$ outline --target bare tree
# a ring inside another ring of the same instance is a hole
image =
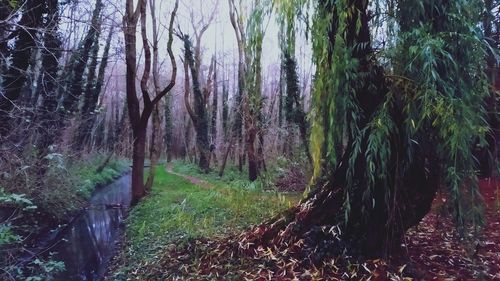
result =
[[[49,151],[48,150],[49,146],[53,144],[55,140],[57,131],[56,129],[58,117],[57,110],[58,101],[57,100],[57,80],[59,68],[58,64],[61,54],[60,49],[62,43],[58,35],[59,19],[59,4],[57,0],[47,1],[47,11],[46,30],[44,36],[44,48],[42,51],[42,70],[40,74],[40,82],[39,91],[42,98],[41,106],[37,110],[36,118],[39,124],[37,146],[39,157],[43,159]]]
[[[62,106],[63,104],[63,112],[66,117],[72,117],[78,110],[78,106],[81,96],[84,91],[83,84],[84,73],[91,55],[92,47],[99,37],[101,28],[101,23],[102,19],[101,14],[103,7],[102,0],[97,0],[95,6],[92,16],[91,25],[80,46],[72,58],[71,72],[68,81],[68,89],[63,97]],[[92,77],[95,74],[91,74]]]
[[[169,36],[167,47],[172,66],[172,73],[170,82],[163,90],[158,93],[151,100],[147,86],[151,68],[151,53],[146,33],[146,0],[139,0],[134,8],[134,0],[126,0],[126,11],[123,23],[123,27],[125,39],[126,73],[126,88],[128,112],[133,134],[132,179],[132,203],[135,204],[145,195],[144,178],[144,170],[145,150],[147,127],[149,119],[155,106],[160,100],[164,96],[174,87],[177,70],[175,59],[172,51],[173,33],[173,25],[178,6],[178,1],[175,2],[175,6],[171,14],[169,26]],[[138,99],[135,80],[137,75],[136,39],[136,32],[139,19],[141,17],[141,32],[144,50],[145,50],[145,67],[141,82],[141,87],[143,102],[143,109],[141,113],[139,98]]]
[[[156,168],[159,158],[159,154],[162,149],[160,140],[161,132],[160,102],[155,105],[152,114],[152,121],[153,127],[151,131],[150,144],[150,165],[149,174],[145,186],[146,191],[151,190],[154,181]],[[149,0],[149,4],[151,12],[153,39],[153,54],[152,69],[154,90],[157,96],[161,93],[159,70],[158,47],[159,40],[158,29],[156,14],[156,0]]]
[[[206,84],[203,88],[200,82],[200,68],[202,63],[201,50],[201,39],[213,20],[216,12],[217,6],[215,6],[207,21],[203,17],[195,23],[193,11],[191,14],[192,27],[194,31],[195,45],[193,46],[191,40],[188,35],[184,34],[180,30],[178,35],[184,42],[185,94],[184,98],[186,109],[194,126],[196,133],[196,144],[199,155],[198,165],[203,172],[208,172],[210,165],[210,155],[209,124],[207,108],[209,97],[212,91],[214,59],[210,66]],[[189,69],[191,74],[193,95],[194,99],[194,108],[191,106],[189,96],[190,92],[189,81]]]
[[[109,31],[98,72],[96,79],[92,79],[96,69],[97,59],[96,57],[92,58],[93,62],[89,68],[89,75],[87,78],[87,83],[84,95],[83,105],[81,110],[82,122],[79,127],[78,131],[76,135],[77,138],[75,142],[78,149],[82,149],[83,145],[89,142],[92,128],[96,120],[94,111],[96,110],[98,102],[99,96],[101,93],[102,87],[104,83],[104,77],[109,57],[109,52],[113,35],[114,27],[113,25]],[[100,43],[96,40],[94,44],[98,45]]]

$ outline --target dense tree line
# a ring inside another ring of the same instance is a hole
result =
[[[98,107],[99,99],[105,81],[105,74],[110,51],[113,32],[111,26],[105,45],[104,52],[100,54],[99,49],[104,19],[102,15],[103,5],[101,1],[96,1],[90,24],[81,42],[68,52],[62,53],[68,43],[63,41],[60,26],[61,10],[67,9],[70,4],[52,1],[25,1],[4,3],[1,11],[8,11],[5,18],[8,28],[3,33],[2,43],[5,49],[2,55],[2,70],[1,123],[3,144],[16,143],[23,139],[23,143],[31,143],[35,145],[41,159],[51,152],[49,148],[61,142],[60,136],[66,129],[73,118],[77,116],[88,122],[79,122],[79,128],[75,134],[74,149],[82,149],[90,144],[91,131],[95,121],[95,111]],[[25,135],[25,130],[32,127],[36,128]],[[66,66],[60,65],[66,59]],[[17,23],[16,16],[21,16]]]

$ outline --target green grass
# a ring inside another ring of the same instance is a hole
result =
[[[26,158],[24,166],[9,171],[9,176],[0,178],[0,189],[3,189],[6,194],[16,194],[25,196],[37,206],[39,211],[57,219],[63,221],[72,215],[72,212],[81,209],[86,203],[91,196],[96,186],[109,183],[129,169],[129,162],[122,159],[111,159],[104,169],[98,174],[95,169],[105,161],[106,155],[90,155],[84,159],[79,159],[73,162],[67,157],[60,154],[54,154],[48,161],[46,171],[41,179],[38,175],[39,170],[37,160],[33,158]]]
[[[84,162],[80,162],[72,166],[69,171],[78,181],[76,188],[77,188],[77,193],[88,199],[92,194],[95,188],[95,187],[109,183],[129,169],[130,163],[123,159],[118,159],[110,160],[104,169],[100,173],[96,173],[96,167],[100,165],[105,159],[104,155],[99,157],[96,157]]]
[[[274,188],[273,183],[278,174],[281,164],[280,162],[268,168],[268,172],[261,172],[261,174],[257,180],[253,182],[249,181],[246,169],[241,173],[236,166],[232,165],[227,166],[222,177],[218,175],[219,171],[218,167],[213,169],[208,173],[203,173],[196,164],[195,164],[181,160],[175,160],[171,162],[172,168],[174,172],[186,175],[195,176],[209,182],[214,185],[219,186],[230,186],[236,188],[252,190],[273,190]]]
[[[69,163],[64,167],[59,167],[51,166],[44,178],[42,187],[40,191],[29,186],[26,186],[28,192],[21,192],[28,195],[39,208],[39,210],[56,219],[63,222],[73,216],[75,211],[78,211],[86,205],[96,187],[100,185],[104,185],[109,183],[129,169],[129,165],[127,161],[120,159],[112,159],[100,173],[96,173],[96,169],[105,159],[105,155],[94,155],[85,160],[82,159],[75,163]]]
[[[126,233],[128,244],[119,263],[125,264],[114,277],[125,275],[128,269],[136,268],[145,263],[156,258],[156,253],[161,252],[170,247],[181,244],[191,238],[223,236],[229,233],[240,231],[252,225],[257,224],[287,208],[292,204],[290,200],[296,200],[276,193],[259,190],[241,189],[229,186],[220,181],[211,188],[200,187],[189,182],[182,177],[165,172],[164,167],[159,167],[151,194],[140,202],[129,214]],[[177,173],[189,171],[189,167],[183,170],[178,166]],[[193,171],[192,175],[197,175]]]
[[[231,186],[243,187],[247,187],[249,184],[247,177],[248,177],[245,172],[241,173],[238,171],[237,167],[233,166],[229,166],[225,169],[224,174],[222,178],[218,176],[219,169],[213,169],[208,173],[203,173],[195,163],[188,162],[181,160],[175,160],[170,163],[174,172],[179,173],[185,175],[195,176],[199,178],[209,182],[215,185],[224,186],[231,183]]]

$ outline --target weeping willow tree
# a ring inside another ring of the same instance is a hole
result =
[[[484,135],[488,129],[484,117],[483,100],[488,91],[484,68],[484,42],[477,24],[480,20],[481,2],[477,0],[467,1],[428,0],[421,1],[407,0],[370,1],[363,0],[317,0],[311,33],[313,49],[313,60],[316,66],[312,104],[311,152],[313,157],[314,173],[312,190],[299,205],[256,228],[253,232],[255,245],[270,244],[285,248],[300,240],[302,253],[310,253],[320,249],[322,253],[337,255],[348,253],[360,257],[386,256],[397,249],[405,232],[411,227],[417,225],[428,212],[439,187],[447,195],[458,227],[463,230],[467,224],[480,225],[480,198],[477,186],[476,165],[472,152],[474,144],[484,142]],[[374,52],[372,31],[378,24],[384,25],[390,46],[379,52]],[[392,20],[381,23],[370,15],[369,7],[387,12],[390,7]]]

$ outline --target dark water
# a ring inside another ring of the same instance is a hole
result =
[[[61,234],[58,238],[55,246],[50,249],[50,252],[57,252],[53,259],[65,262],[66,271],[58,275],[56,280],[99,280],[105,272],[106,265],[112,254],[115,243],[121,231],[124,217],[131,201],[131,179],[129,174],[120,178],[113,183],[98,190],[91,199],[89,208],[76,218]]]

